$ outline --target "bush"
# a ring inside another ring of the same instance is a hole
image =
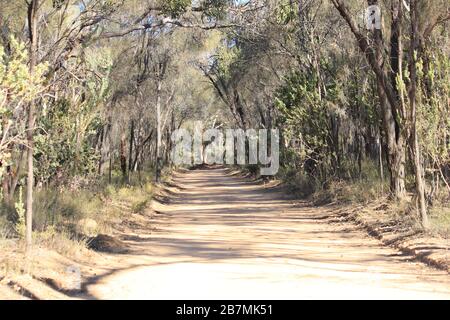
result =
[[[107,184],[100,182],[92,183],[76,189],[71,185],[57,190],[49,189],[36,190],[33,206],[33,235],[36,244],[63,254],[72,254],[86,248],[86,237],[91,236],[85,233],[93,232],[106,234],[111,232],[113,224],[121,222],[123,214],[136,213],[143,213],[149,205],[154,186],[146,176],[143,180],[142,185],[138,183],[134,186],[118,184]],[[5,204],[0,205],[0,240],[19,236],[23,238],[25,231],[25,212],[20,189],[14,202],[15,207]],[[88,223],[88,232],[80,233],[78,226]],[[95,221],[97,227],[93,228],[91,221]]]
[[[283,168],[280,170],[279,177],[287,184],[289,188],[297,194],[302,197],[307,197],[313,194],[317,188],[316,182],[309,176],[301,170],[297,170],[291,167],[289,168]]]
[[[450,207],[446,207],[438,206],[440,207],[435,207],[430,210],[430,232],[437,234],[446,238],[450,238]]]
[[[132,206],[132,212],[135,213],[143,213],[148,206],[149,202],[147,199],[143,201],[135,202]]]

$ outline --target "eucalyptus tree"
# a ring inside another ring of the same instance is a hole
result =
[[[412,0],[408,3],[400,0],[391,1],[388,7],[382,7],[378,1],[370,0],[366,4],[372,8],[381,8],[376,19],[380,19],[373,31],[366,32],[359,28],[347,4],[339,0],[332,0],[333,4],[349,26],[357,41],[359,48],[366,57],[377,79],[378,93],[383,114],[384,128],[388,143],[388,163],[391,174],[391,192],[398,198],[405,197],[406,151],[408,141],[410,148],[415,170],[416,190],[423,225],[427,226],[428,222],[425,199],[425,190],[423,176],[423,170],[416,127],[417,121],[416,113],[417,93],[417,64],[421,58],[421,42],[428,37],[438,25],[450,19],[448,3],[440,2],[432,5],[427,2]],[[390,36],[389,43],[390,53],[385,57],[385,39],[383,35],[385,30]],[[389,27],[383,28],[381,12],[387,12],[390,19]],[[405,39],[405,34],[409,34],[408,55],[404,57]],[[442,10],[430,17],[430,8],[438,5]],[[409,14],[409,26],[405,26],[404,17],[406,16],[405,12]],[[404,73],[409,70],[408,79],[404,79]],[[404,60],[407,59],[407,66],[406,71]]]
[[[30,102],[28,111],[27,142],[21,145],[27,147],[28,186],[27,191],[27,245],[31,245],[33,190],[36,181],[35,174],[43,171],[35,170],[33,160],[36,156],[47,158],[50,153],[45,150],[34,151],[36,132],[43,133],[42,129],[36,130],[35,122],[45,122],[48,114],[57,115],[56,111],[79,104],[85,112],[83,120],[78,113],[74,129],[75,139],[75,161],[73,175],[80,164],[81,143],[92,143],[91,135],[85,135],[86,130],[102,130],[106,127],[97,121],[101,121],[99,109],[111,105],[109,98],[118,96],[110,93],[110,83],[99,81],[95,78],[109,78],[108,66],[100,70],[92,69],[83,57],[88,47],[102,50],[107,46],[115,46],[113,39],[122,40],[127,37],[139,38],[142,33],[161,30],[165,28],[197,28],[205,30],[230,27],[220,22],[230,14],[237,14],[241,11],[251,10],[255,7],[251,1],[243,4],[239,2],[219,0],[194,2],[181,0],[161,1],[105,1],[101,0],[83,1],[30,0],[20,5],[13,4],[9,1],[2,1],[2,41],[9,45],[5,34],[15,33],[28,42],[30,74],[36,73],[36,66],[41,62],[47,62],[50,68],[45,75],[47,90],[41,97]],[[160,95],[165,63],[160,61],[153,66],[153,73],[157,76],[156,109],[160,109],[162,96]],[[55,163],[47,161],[56,170],[45,170],[51,179],[58,177],[66,163]],[[161,130],[157,130],[157,158],[159,161],[162,139]],[[104,145],[105,137],[97,134],[96,145]],[[20,155],[26,149],[18,145]],[[161,118],[156,126],[161,129]],[[95,94],[100,94],[100,99],[96,99]],[[133,166],[129,160],[129,170]],[[133,143],[130,143],[131,156]],[[102,171],[101,164],[97,170]],[[75,91],[76,86],[80,91]]]

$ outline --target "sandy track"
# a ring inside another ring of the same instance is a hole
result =
[[[189,171],[178,175],[173,179],[182,189],[170,204],[162,207],[160,212],[152,220],[157,229],[149,234],[139,233],[128,237],[132,252],[121,257],[121,267],[98,279],[87,287],[89,298],[98,299],[333,299],[450,299],[450,276],[446,273],[435,270],[420,263],[412,262],[395,250],[385,247],[351,225],[339,225],[326,223],[327,209],[311,207],[306,204],[294,207],[290,201],[284,200],[281,193],[230,175],[223,169]]]

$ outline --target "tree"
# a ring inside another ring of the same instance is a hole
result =
[[[26,215],[26,239],[27,251],[31,250],[32,242],[33,207],[34,170],[33,156],[34,150],[34,139],[35,113],[35,101],[31,101],[29,105],[28,116],[27,139],[28,146],[27,161],[28,174],[27,183]],[[30,51],[30,73],[33,74],[37,63],[38,45],[38,18],[39,0],[31,0],[28,4],[28,23],[29,29]]]
[[[368,39],[358,28],[354,20],[351,16],[348,7],[340,0],[332,0],[333,4],[347,23],[355,37],[358,43],[359,48],[366,57],[376,77],[377,81],[378,94],[381,106],[384,131],[386,136],[388,153],[388,167],[390,171],[391,179],[391,191],[394,196],[399,199],[404,198],[406,193],[405,185],[406,139],[406,133],[404,125],[406,118],[406,112],[402,106],[402,102],[396,86],[393,85],[392,79],[398,79],[402,77],[402,72],[400,55],[401,39],[401,1],[395,1],[391,9],[393,18],[391,23],[391,44],[390,61],[386,61],[383,54],[384,48],[383,34],[381,29],[375,29],[373,34],[374,46],[371,46]],[[378,1],[369,0],[367,5],[378,5]]]

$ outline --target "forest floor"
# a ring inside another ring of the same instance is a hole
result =
[[[18,292],[26,298],[128,299],[450,299],[450,278],[447,271],[432,268],[420,262],[406,251],[390,247],[368,233],[362,222],[355,223],[355,215],[345,214],[335,206],[314,206],[306,201],[292,200],[283,187],[251,181],[223,168],[176,172],[169,184],[153,202],[153,209],[139,215],[133,215],[115,231],[114,236],[126,246],[127,252],[122,254],[94,253],[62,262],[55,258],[62,268],[74,263],[79,266],[84,280],[83,290],[79,292],[61,292],[59,283],[47,276],[0,281],[0,298],[17,298]],[[39,263],[48,264],[50,260],[45,258],[49,253],[43,251]]]

